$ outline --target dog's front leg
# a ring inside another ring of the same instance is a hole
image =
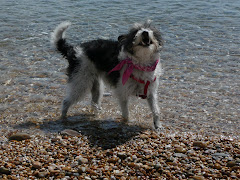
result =
[[[147,99],[151,110],[153,114],[154,127],[157,129],[161,129],[163,128],[161,123],[160,120],[160,111],[157,100],[157,95],[152,93],[148,96],[148,98]]]
[[[128,100],[127,99],[123,99],[119,98],[120,105],[122,112],[122,117],[124,121],[128,121],[129,119],[128,104]]]

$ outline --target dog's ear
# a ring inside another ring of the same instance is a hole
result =
[[[118,42],[121,43],[126,39],[126,35],[120,35],[118,38]]]

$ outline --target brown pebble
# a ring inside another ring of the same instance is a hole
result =
[[[177,149],[176,147],[174,151],[177,153],[186,153],[187,151],[185,148],[181,147],[177,147]]]
[[[88,173],[92,176],[98,175],[97,174],[97,172],[89,168],[88,170],[87,168],[87,173]]]
[[[32,164],[32,167],[36,169],[40,169],[42,166],[42,164],[40,162],[36,161],[35,160]]]
[[[51,141],[53,143],[61,141],[60,140],[60,138],[52,138]]]
[[[222,169],[221,165],[219,163],[215,163],[214,166],[214,168],[219,170]]]
[[[145,134],[141,134],[140,137],[142,139],[148,139],[149,138],[148,135]]]
[[[206,179],[202,176],[199,176],[197,175],[192,177],[194,178],[192,179],[197,180],[204,180]]]
[[[121,159],[126,159],[127,157],[127,156],[126,152],[120,152],[116,155]]]
[[[82,157],[78,159],[78,163],[81,164],[87,164],[88,162],[88,160],[89,159],[85,158]]]
[[[39,178],[43,178],[47,176],[48,174],[48,172],[46,171],[41,172],[36,173],[36,175],[35,176]]]
[[[207,146],[208,145],[204,142],[200,141],[194,141],[193,144],[193,146],[202,148],[206,148]]]
[[[70,166],[65,166],[67,167],[62,167],[62,170],[69,171],[72,169]]]
[[[118,176],[122,176],[123,175],[122,171],[116,170],[113,171],[114,175]]]
[[[152,169],[150,166],[146,165],[142,165],[142,168],[146,169],[144,170],[148,170]]]
[[[30,135],[25,133],[18,133],[11,135],[9,138],[9,140],[13,140],[20,141],[24,140],[31,139]]]
[[[4,167],[1,167],[0,170],[0,174],[7,174],[7,175],[11,174],[11,171],[8,169]]]
[[[236,162],[234,161],[230,161],[227,163],[227,167],[232,167],[236,165]]]
[[[130,167],[134,167],[132,168],[138,169],[144,165],[142,163],[138,163],[130,162],[132,163],[128,163],[129,168]]]
[[[111,163],[116,163],[118,160],[119,159],[114,157],[107,160],[109,161],[106,162]]]

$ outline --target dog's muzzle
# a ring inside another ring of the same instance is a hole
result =
[[[141,42],[143,46],[150,46],[148,45],[152,44],[152,42],[149,36],[149,32],[145,31],[143,31],[142,34],[142,42]]]

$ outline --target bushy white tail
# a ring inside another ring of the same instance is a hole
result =
[[[63,22],[57,26],[54,31],[51,35],[51,44],[54,44],[52,45],[57,46],[57,44],[59,40],[64,38],[64,34],[66,33],[64,33],[66,30],[71,24],[71,22]]]

